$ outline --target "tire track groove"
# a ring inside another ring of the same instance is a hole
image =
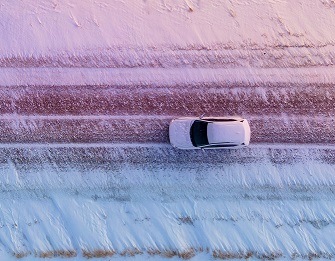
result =
[[[209,86],[202,89],[177,88],[155,89],[138,89],[129,87],[128,89],[100,88],[96,86],[67,87],[61,86],[53,88],[42,86],[18,87],[14,89],[9,87],[0,88],[0,114],[43,115],[129,115],[135,114],[184,115],[200,115],[204,113],[219,115],[238,115],[253,114],[266,115],[270,114],[309,115],[315,116],[320,115],[335,116],[334,102],[335,98],[335,89],[333,85],[318,89],[317,86],[288,88],[240,87],[227,88],[223,86],[219,89],[215,84],[213,89]]]
[[[29,117],[22,119],[0,119],[0,124],[2,128],[0,135],[0,143],[7,143],[104,143],[102,142],[113,143],[131,142],[138,143],[169,143],[168,133],[169,123],[175,116],[160,118],[158,115],[157,118],[147,118],[143,117],[137,118],[128,117],[124,119],[120,118],[113,119],[103,118],[74,119],[70,118],[58,119],[37,118],[29,119]],[[335,127],[335,118],[307,118],[301,119],[298,117],[293,118],[287,117],[258,117],[254,118],[250,115],[249,120],[252,134],[251,137],[251,143],[288,143],[335,144],[335,138],[334,131]]]

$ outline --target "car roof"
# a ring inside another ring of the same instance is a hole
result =
[[[210,122],[207,127],[207,132],[208,140],[210,144],[227,143],[233,143],[240,144],[244,142],[245,135],[245,131],[243,125],[240,121],[229,121],[225,122]]]

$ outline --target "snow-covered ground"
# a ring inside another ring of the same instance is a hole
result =
[[[255,145],[243,151],[205,152],[201,151],[180,152],[167,145],[138,144],[106,145],[34,145],[33,144],[1,148],[1,205],[0,226],[2,253],[11,252],[18,256],[62,256],[72,255],[85,256],[114,255],[118,257],[136,255],[141,259],[150,256],[166,257],[173,256],[186,258],[193,255],[208,259],[212,256],[234,258],[243,258],[247,257],[271,259],[275,257],[333,257],[333,238],[335,217],[333,187],[335,183],[334,162],[335,146],[276,145]]]
[[[79,260],[90,258],[97,260],[167,260],[252,259],[327,259],[335,257],[335,198],[334,194],[335,176],[335,65],[335,0],[295,1],[281,0],[209,0],[145,0],[141,1],[125,0],[116,1],[90,0],[15,0],[0,4],[0,260],[40,260],[48,257],[54,260]],[[249,119],[252,134],[250,147],[241,150],[217,151],[180,151],[172,148],[168,141],[168,123],[175,116],[203,115],[239,115]]]

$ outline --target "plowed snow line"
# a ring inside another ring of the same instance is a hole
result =
[[[27,143],[32,142],[55,143],[70,142],[86,143],[107,142],[118,143],[123,142],[148,143],[169,143],[168,132],[170,120],[174,117],[152,118],[154,117],[142,118],[131,117],[121,118],[106,117],[98,118],[85,118],[57,117],[49,119],[45,116],[44,118],[33,117],[13,118],[0,118],[1,127],[0,142],[5,143]],[[311,118],[305,117],[301,118],[297,117],[251,117],[247,117],[250,123],[251,131],[251,143],[298,143],[335,144],[335,121],[333,117],[321,117]]]
[[[209,83],[213,82],[222,84],[234,82],[239,83],[251,84],[271,82],[274,83],[291,83],[306,84],[315,83],[326,84],[335,83],[334,65],[325,67],[295,68],[273,68],[269,69],[248,67],[244,68],[193,68],[0,68],[0,86],[9,86],[48,85],[52,88],[61,85],[125,85],[142,84],[165,85]]]
[[[285,67],[330,66],[334,64],[334,45],[315,46],[311,47],[305,46],[295,47],[297,46],[248,46],[241,48],[234,46],[216,44],[218,45],[212,45],[200,46],[197,48],[184,48],[172,46],[159,46],[143,48],[135,47],[125,48],[121,46],[115,47],[111,47],[107,50],[90,51],[71,53],[62,52],[44,56],[4,56],[0,57],[0,67],[60,67],[121,68],[148,67],[157,68],[161,67],[165,68],[178,67],[226,68],[231,67]]]
[[[208,115],[215,115],[276,114],[305,115],[335,115],[335,88],[331,86],[320,86],[284,87],[277,88],[257,87],[238,87],[226,88],[224,84],[219,89],[215,83],[213,89],[210,84],[202,88],[190,88],[186,87],[172,88],[153,88],[133,86],[126,89],[120,89],[111,87],[89,86],[58,86],[0,87],[0,113],[4,114],[45,115],[49,114],[54,115],[126,115],[130,114],[185,115],[200,115],[204,113]]]
[[[124,163],[135,164],[139,164],[148,168],[154,164],[164,164],[163,168],[180,168],[180,166],[197,167],[193,164],[202,164],[206,163],[215,165],[220,164],[239,164],[261,162],[266,162],[272,164],[286,164],[296,162],[302,162],[317,161],[329,164],[335,164],[335,146],[328,146],[309,144],[302,146],[287,144],[266,144],[252,145],[246,148],[235,150],[178,150],[168,145],[158,144],[112,144],[101,143],[97,144],[2,144],[0,147],[0,162],[5,163],[12,162],[23,167],[33,164],[38,167],[42,164],[52,165],[57,167],[70,168],[74,167],[91,169],[91,168],[116,168],[116,164],[120,164],[121,169],[125,167]]]

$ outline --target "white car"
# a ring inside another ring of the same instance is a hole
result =
[[[183,117],[172,120],[169,127],[169,138],[172,146],[181,149],[223,149],[240,148],[249,145],[250,139],[250,127],[246,119],[234,117],[206,117],[202,118],[198,117]]]

